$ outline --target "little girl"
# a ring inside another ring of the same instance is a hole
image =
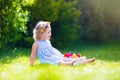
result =
[[[77,65],[86,63],[90,63],[95,61],[95,58],[87,59],[85,57],[77,58],[69,58],[63,57],[65,56],[61,53],[51,45],[50,40],[49,40],[51,36],[51,29],[50,22],[43,21],[39,21],[41,22],[38,22],[33,31],[33,38],[35,42],[33,43],[32,48],[30,59],[30,65],[33,65],[36,57],[36,53],[39,59],[40,59],[40,63],[46,63],[56,65],[66,65],[68,66],[73,65]]]

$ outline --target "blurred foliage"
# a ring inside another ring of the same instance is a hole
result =
[[[73,42],[71,41],[75,41],[78,37],[78,34],[77,33],[80,28],[80,25],[78,25],[78,18],[80,15],[80,11],[76,9],[77,0],[73,0],[69,2],[69,1],[67,2],[63,0],[60,0],[59,3],[59,7],[58,18],[54,23],[52,28],[53,30],[53,40],[52,38],[54,45],[64,46],[62,45],[67,46],[68,46]]]
[[[70,43],[70,41],[75,40],[77,36],[77,30],[79,27],[79,25],[77,25],[77,20],[78,22],[77,18],[79,17],[80,11],[76,9],[77,0],[71,1],[59,0],[55,1],[57,0],[35,0],[32,6],[29,6],[28,9],[31,13],[30,20],[28,22],[28,31],[31,37],[32,33],[32,31],[37,22],[41,20],[49,21],[51,22],[52,30],[52,39],[51,39],[55,46],[56,45],[60,45],[58,46],[63,45],[61,46],[65,45],[68,46]]]
[[[47,21],[53,22],[54,21],[57,19],[58,11],[58,2],[55,1],[57,0],[34,0],[33,4],[27,7],[27,9],[30,13],[29,21],[27,23],[27,30],[29,35],[28,36],[32,37],[32,31],[35,26],[37,23],[37,22],[42,20]]]
[[[6,0],[0,0],[0,49],[4,48],[5,49],[9,46],[14,46],[29,47],[33,44],[32,34],[33,36],[32,31],[38,21],[42,20],[51,22],[52,32],[52,36],[51,40],[54,46],[68,46],[73,42],[79,41],[76,43],[83,42],[96,43],[108,41],[120,41],[120,23],[119,25],[120,17],[120,12],[119,7],[120,1],[118,0],[113,0],[115,1],[109,0],[109,2],[105,0],[10,0],[4,1]]]
[[[120,3],[120,1],[119,0],[115,0],[114,2],[111,0],[108,1],[104,0],[79,0],[78,6],[79,10],[81,10],[82,13],[79,19],[81,25],[82,25],[80,33],[80,39],[81,37],[82,41],[87,42],[97,43],[105,41],[111,41],[111,40],[115,41],[119,41],[120,39],[120,23],[119,25],[120,17],[120,11],[118,7],[119,7]]]
[[[9,46],[9,45],[12,46],[16,43],[17,40],[21,39],[22,35],[21,33],[27,33],[26,28],[27,30],[26,26],[26,23],[28,19],[29,12],[26,10],[24,10],[24,8],[26,5],[24,0],[10,0],[4,1],[6,0],[0,0],[0,48],[5,48]]]

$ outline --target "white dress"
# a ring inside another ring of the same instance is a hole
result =
[[[49,40],[39,40],[38,42],[37,40],[37,44],[39,45],[37,52],[37,55],[40,60],[40,63],[46,63],[50,64],[57,65],[62,61],[67,61],[65,62],[70,61],[74,59],[75,59],[75,58],[65,58],[63,54],[55,48],[53,47],[52,46]],[[76,62],[75,65],[78,64],[76,65],[84,63],[84,60],[87,59],[82,57],[81,58],[77,58],[76,57]]]

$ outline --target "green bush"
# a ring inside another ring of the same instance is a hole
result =
[[[32,31],[37,22],[41,20],[49,21],[51,22],[52,30],[52,41],[54,44],[55,45],[69,45],[70,43],[70,41],[72,41],[76,39],[78,35],[76,34],[78,29],[80,26],[79,27],[77,21],[79,14],[80,16],[80,10],[79,12],[76,8],[76,5],[78,0],[71,1],[59,0],[55,1],[57,0],[35,0],[33,4],[34,5],[29,6],[28,9],[30,12],[30,20],[28,22],[28,31],[30,36],[32,36]]]
[[[0,10],[0,48],[2,49],[8,47],[8,45],[13,46],[16,42],[16,41],[21,39],[22,36],[21,33],[28,33],[26,32],[27,26],[26,28],[26,23],[28,19],[29,12],[24,9],[27,4],[24,3],[27,3],[23,0],[11,0],[3,1],[5,0],[0,0],[0,5],[1,3]]]
[[[53,41],[54,45],[58,45],[57,44],[60,46],[64,46],[62,45],[67,46],[69,46],[72,42],[78,38],[79,34],[76,33],[79,31],[80,27],[80,25],[78,25],[78,18],[80,15],[80,11],[76,9],[77,1],[79,0],[69,1],[67,2],[63,0],[60,0],[59,5],[59,11],[58,18],[53,25]]]

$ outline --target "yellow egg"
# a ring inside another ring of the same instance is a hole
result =
[[[77,57],[76,54],[72,54],[72,58],[76,58]]]

